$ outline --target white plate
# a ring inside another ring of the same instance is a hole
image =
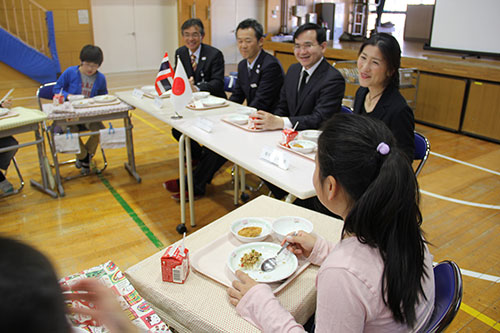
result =
[[[113,102],[117,100],[117,97],[112,95],[99,95],[101,96],[97,96],[93,97],[94,101],[97,103],[109,103]]]
[[[91,99],[84,99],[80,100],[72,101],[71,104],[76,107],[84,107],[88,106],[93,103],[93,100]]]
[[[285,236],[293,232],[302,230],[310,234],[313,230],[313,225],[310,221],[306,219],[301,217],[289,216],[285,216],[277,219],[272,223],[272,228],[274,232],[277,236],[281,242]]]
[[[315,130],[304,130],[306,131],[302,131],[301,134],[302,139],[312,141],[317,142],[319,137],[322,132],[323,131]]]
[[[0,108],[0,116],[2,116],[6,115],[9,111],[9,109],[7,108]]]
[[[210,93],[205,91],[201,91],[199,92],[193,92],[193,97],[195,100],[199,100],[207,98],[210,96]]]
[[[208,97],[201,100],[202,104],[206,107],[210,107],[224,105],[226,102],[226,100],[221,98],[212,97]]]
[[[84,99],[85,97],[86,96],[79,94],[81,95],[70,95],[69,94],[68,99],[70,102]]]
[[[270,234],[272,229],[270,223],[264,219],[252,217],[245,218],[239,219],[232,223],[231,227],[231,231],[234,236],[239,240],[246,243],[251,242],[255,242],[264,240]],[[260,235],[256,237],[247,237],[239,235],[238,231],[245,227],[261,227],[262,231]]]
[[[257,109],[252,107],[242,106],[238,106],[236,112],[237,110],[237,113],[246,115],[248,116],[253,113],[257,111]]]
[[[298,261],[296,256],[287,250],[283,251],[278,258],[276,267],[273,271],[267,272],[260,271],[260,266],[263,260],[275,256],[281,247],[279,244],[266,242],[257,242],[244,244],[233,250],[229,255],[227,263],[228,267],[234,274],[236,270],[241,270],[249,275],[253,279],[258,282],[269,283],[280,281],[287,278],[295,272],[298,266]],[[245,269],[240,266],[240,260],[243,255],[251,251],[253,249],[263,254],[262,255],[258,262],[255,264],[253,269]]]
[[[248,115],[240,114],[231,114],[233,115],[228,115],[227,120],[236,124],[243,125],[247,124],[249,119]]]
[[[317,147],[317,145],[315,142],[307,140],[294,140],[289,143],[289,144],[290,149],[304,154],[313,152]]]

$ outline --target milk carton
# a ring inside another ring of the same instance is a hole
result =
[[[161,258],[162,280],[166,282],[170,282],[182,284],[184,283],[189,273],[189,250],[182,245],[180,246],[175,244],[168,247],[165,253]]]

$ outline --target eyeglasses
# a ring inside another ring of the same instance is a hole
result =
[[[84,67],[91,69],[98,69],[99,67],[99,65],[94,63],[87,62],[83,61],[81,65]]]
[[[294,44],[294,50],[300,50],[298,49],[308,50],[315,46],[319,45],[320,44],[306,43],[304,44]]]
[[[194,33],[192,34],[186,33],[181,34],[184,36],[182,37],[189,38],[195,38],[197,39],[201,37],[201,34],[199,33]]]

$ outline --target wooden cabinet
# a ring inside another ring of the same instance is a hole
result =
[[[500,141],[500,85],[472,80],[470,88],[462,130],[468,133],[478,135]]]
[[[458,131],[460,126],[460,121],[466,85],[466,79],[451,78],[424,73],[420,73],[417,102],[415,113],[415,119],[423,122],[440,126],[456,131]]]

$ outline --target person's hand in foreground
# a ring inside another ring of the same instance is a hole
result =
[[[256,129],[266,130],[270,130],[283,129],[284,125],[284,122],[282,118],[274,115],[268,112],[261,110],[257,111],[257,112],[250,115],[251,117],[255,117],[254,122]]]
[[[242,298],[250,289],[259,284],[245,273],[240,270],[236,270],[236,277],[239,279],[232,282],[233,288],[228,288],[227,291],[230,299],[230,303],[235,306],[239,303]]]
[[[303,231],[298,231],[297,235],[293,237],[293,234],[289,234],[281,243],[283,245],[287,241],[290,243],[287,248],[291,252],[298,256],[302,255],[305,257],[309,257],[316,242],[317,238],[311,234]]]
[[[8,100],[3,101],[1,105],[2,108],[11,108],[12,106],[12,100],[8,99]]]
[[[95,305],[95,309],[79,308],[70,307],[69,310],[72,313],[90,316],[96,321],[97,325],[103,325],[113,333],[136,333],[140,330],[133,325],[121,308],[114,294],[97,280],[89,278],[90,279],[84,279],[71,286],[71,290],[66,288],[66,291],[70,290],[74,293],[65,293],[64,296],[69,300],[81,300],[91,302]]]
[[[194,79],[195,78],[191,76],[189,79],[189,81],[191,88],[193,92],[198,92],[199,90],[199,89],[196,85]]]

